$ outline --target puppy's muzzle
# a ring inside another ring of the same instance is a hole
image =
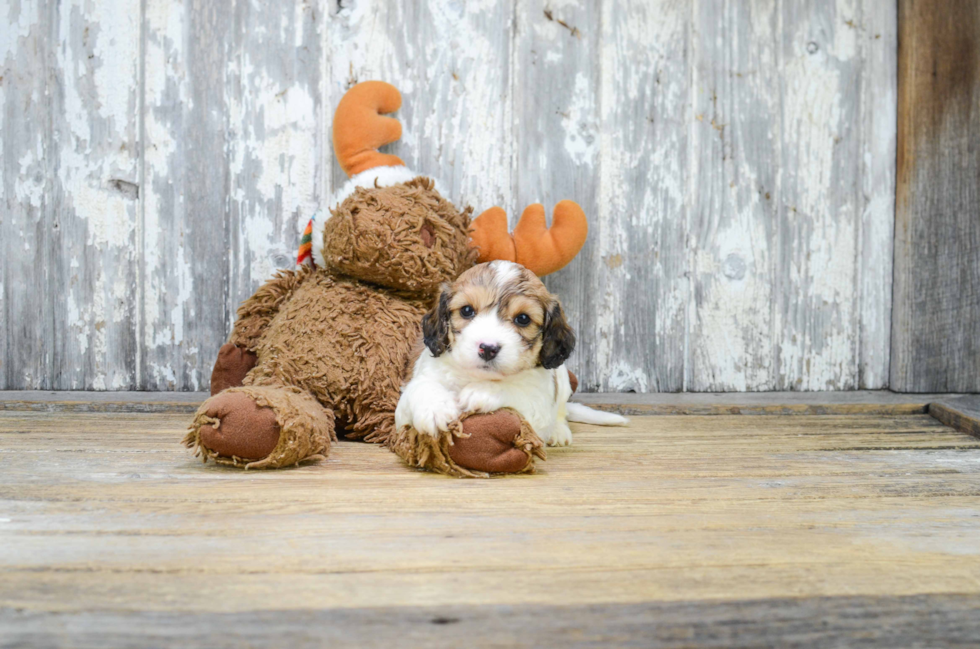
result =
[[[489,361],[494,359],[500,351],[500,345],[481,343],[480,342],[478,356],[485,361]]]

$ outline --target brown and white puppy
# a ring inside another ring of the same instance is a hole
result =
[[[566,320],[559,301],[534,274],[522,266],[505,260],[477,265],[461,275],[452,286],[444,288],[435,306],[422,320],[424,348],[416,362],[411,380],[404,388],[395,415],[397,428],[410,423],[419,431],[436,437],[465,412],[491,412],[507,406],[520,412],[543,441],[551,445],[569,445],[573,439],[567,420],[608,425],[626,425],[625,418],[567,402],[572,392],[564,363],[575,347],[575,335]]]

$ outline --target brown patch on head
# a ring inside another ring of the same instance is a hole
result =
[[[451,281],[472,264],[476,255],[467,246],[471,208],[459,211],[436,191],[430,179],[420,177],[413,180],[388,187],[359,188],[332,211],[332,217],[325,223],[323,256],[327,265],[342,273],[364,281],[396,289],[424,293],[434,292],[441,283]]]
[[[423,342],[436,358],[449,349],[452,343],[451,320],[451,314],[449,307],[452,294],[449,288],[444,288],[432,309],[423,316],[422,322]]]
[[[561,366],[570,355],[574,349],[576,342],[574,331],[567,322],[560,304],[556,301],[546,315],[546,320],[542,332],[543,343],[540,352],[540,364],[547,369],[553,369]]]

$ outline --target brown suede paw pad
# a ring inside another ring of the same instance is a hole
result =
[[[280,430],[275,413],[271,408],[258,406],[249,395],[239,392],[221,393],[213,398],[205,414],[207,418],[215,420],[215,423],[201,425],[198,432],[201,445],[220,456],[241,458],[248,460],[258,460],[266,457],[274,450],[279,440]]]
[[[246,375],[257,364],[257,355],[247,350],[230,343],[226,343],[220,349],[212,372],[210,386],[211,395],[213,396],[229,388],[241,386]]]
[[[491,414],[475,414],[468,417],[462,422],[463,435],[453,439],[453,445],[449,447],[448,452],[453,461],[464,468],[489,473],[517,473],[523,471],[532,460],[526,451],[530,449],[515,447],[514,442],[521,432],[521,419],[514,413],[507,411],[499,411]]]

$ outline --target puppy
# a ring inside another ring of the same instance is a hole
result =
[[[555,296],[550,294],[538,277],[522,266],[508,261],[495,261],[475,266],[461,275],[451,287],[444,288],[435,306],[422,320],[424,348],[415,364],[411,380],[404,387],[395,413],[396,427],[411,424],[419,431],[436,437],[465,412],[490,412],[510,406],[524,417],[543,441],[552,446],[572,444],[572,436],[567,420],[604,425],[625,425],[628,420],[618,415],[593,410],[580,404],[568,403],[572,390],[564,363],[575,347],[575,337]]]

